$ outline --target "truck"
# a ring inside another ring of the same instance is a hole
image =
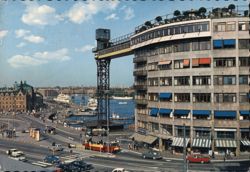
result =
[[[23,152],[16,149],[10,149],[6,151],[6,154],[9,155],[10,158],[16,160],[22,161],[26,161],[26,158]]]

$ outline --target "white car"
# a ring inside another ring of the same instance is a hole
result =
[[[111,171],[113,172],[130,172],[128,171],[127,171],[123,168],[116,168]]]
[[[16,149],[11,149],[6,151],[7,155],[9,155],[9,158],[16,160],[22,161],[26,161],[26,160],[25,156],[23,152]]]

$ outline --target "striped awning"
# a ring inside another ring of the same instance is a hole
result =
[[[237,146],[236,141],[234,140],[227,140],[223,139],[219,139],[217,140],[216,140],[215,144],[216,142],[216,147],[233,148],[236,148]]]
[[[241,139],[241,143],[244,145],[242,146],[250,146],[250,141],[246,139],[242,140]]]
[[[134,133],[133,135],[128,138],[132,138],[130,139],[134,138],[135,141],[140,142],[144,142],[150,144],[151,144],[157,140],[157,137],[149,135],[143,135],[138,133]]]
[[[192,147],[196,147],[209,148],[211,147],[211,140],[210,139],[197,138],[193,139],[192,146]]]
[[[172,146],[183,147],[184,146],[184,142],[183,144],[184,141],[184,138],[176,137],[173,139]],[[188,138],[185,139],[186,141],[186,148],[190,139]]]

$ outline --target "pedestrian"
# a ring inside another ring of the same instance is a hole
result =
[[[131,147],[130,142],[128,145],[128,148],[130,151]]]

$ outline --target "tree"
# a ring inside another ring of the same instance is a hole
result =
[[[154,19],[159,23],[162,21],[162,17],[160,16],[158,16]]]
[[[145,24],[145,26],[149,27],[153,26],[152,25],[150,21],[146,21]]]
[[[231,12],[235,9],[235,5],[234,4],[230,4],[228,7],[229,11]]]
[[[181,14],[179,10],[175,10],[174,12],[174,16],[176,16],[177,17],[181,15],[179,14]]]
[[[205,15],[206,11],[207,11],[206,8],[202,7],[200,9],[199,7],[199,12],[201,15]]]

